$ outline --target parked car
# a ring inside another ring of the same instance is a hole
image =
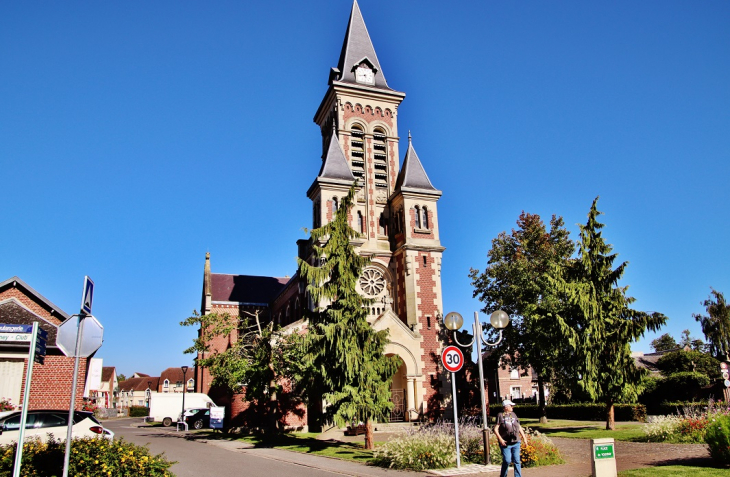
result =
[[[186,409],[185,414],[185,422],[188,424],[189,428],[197,429],[208,428],[210,427],[210,408],[194,408],[192,409]]]
[[[24,438],[38,437],[45,441],[48,434],[52,434],[56,439],[65,440],[68,432],[68,422],[69,412],[65,410],[28,410]],[[73,417],[72,437],[101,437],[113,440],[114,433],[107,431],[95,417],[92,412],[84,411],[75,411]],[[21,415],[21,411],[14,411],[0,415],[0,445],[18,441]]]

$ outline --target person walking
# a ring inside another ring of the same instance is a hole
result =
[[[520,449],[522,441],[527,441],[525,434],[513,409],[514,403],[508,399],[503,400],[503,412],[498,414],[496,424],[493,429],[493,431],[499,443],[503,459],[501,469],[500,477],[507,477],[510,462],[514,464],[514,477],[521,477],[521,464]]]

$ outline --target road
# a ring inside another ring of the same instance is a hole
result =
[[[297,476],[297,477],[336,476],[380,477],[397,475],[405,477],[426,475],[422,473],[395,471],[373,467],[346,461],[274,449],[251,448],[240,442],[230,441],[205,441],[185,439],[185,432],[176,432],[174,428],[148,427],[136,427],[143,422],[141,418],[127,418],[115,420],[104,421],[103,425],[113,431],[116,436],[138,445],[147,445],[154,454],[164,453],[169,460],[178,462],[170,469],[177,477],[199,477],[213,475],[244,475],[252,477]]]

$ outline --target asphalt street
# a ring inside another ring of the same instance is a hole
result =
[[[177,477],[197,477],[215,475],[244,475],[253,477],[292,476],[312,477],[317,476],[360,476],[364,477],[401,476],[406,477],[427,475],[422,473],[394,471],[336,459],[274,449],[252,448],[241,442],[216,440],[206,441],[185,439],[185,432],[176,432],[175,428],[147,427],[138,427],[142,422],[142,418],[128,418],[124,419],[104,421],[104,426],[112,430],[117,437],[123,437],[127,441],[140,445],[147,445],[154,454],[164,453],[169,460],[178,462],[170,469]]]

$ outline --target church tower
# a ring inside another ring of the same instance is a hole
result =
[[[372,262],[364,271],[358,283],[358,291],[375,301],[370,310],[369,319],[375,329],[389,329],[391,343],[385,353],[398,355],[403,363],[393,381],[394,420],[410,420],[429,410],[429,403],[439,399],[441,383],[438,377],[438,358],[441,346],[438,339],[439,318],[443,309],[440,276],[442,248],[439,238],[437,202],[441,194],[431,183],[409,137],[408,149],[399,171],[398,109],[406,94],[389,87],[356,0],[353,5],[337,67],[330,70],[328,89],[314,117],[322,135],[322,163],[319,173],[306,194],[312,200],[314,229],[332,220],[341,200],[356,180],[359,188],[350,217],[350,225],[361,234],[355,244],[359,252],[372,258]]]

